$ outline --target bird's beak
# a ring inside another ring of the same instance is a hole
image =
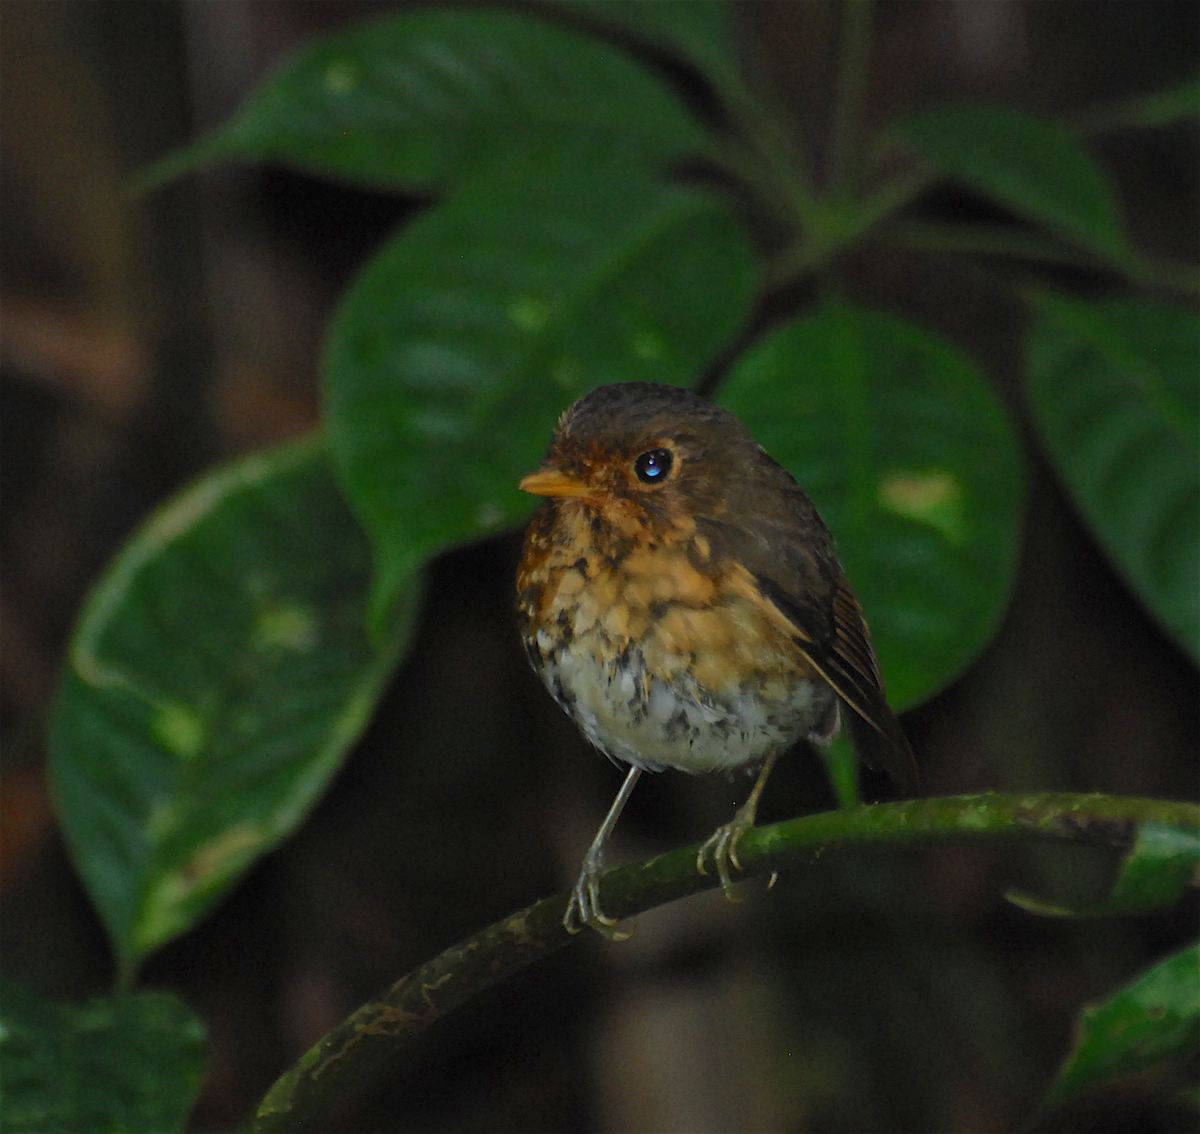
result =
[[[585,497],[592,494],[592,489],[582,481],[565,473],[559,469],[551,467],[545,467],[526,476],[519,482],[519,489],[535,495],[554,497]]]

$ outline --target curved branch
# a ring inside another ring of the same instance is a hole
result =
[[[356,1089],[364,1087],[411,1039],[466,1000],[572,940],[561,924],[568,896],[564,893],[538,902],[478,932],[401,978],[377,1001],[364,1005],[320,1040],[275,1083],[242,1129],[257,1132],[317,1129],[329,1113],[345,1104]],[[1152,822],[1200,834],[1200,808],[1193,804],[1113,796],[1052,793],[1018,795],[986,794],[880,804],[812,815],[747,832],[738,849],[746,878],[812,865],[815,854],[881,844],[892,848],[1035,838],[1125,848],[1132,847],[1142,823]],[[627,917],[719,884],[715,874],[703,876],[696,872],[696,846],[673,851],[646,862],[610,871],[603,880],[603,907],[617,917]]]

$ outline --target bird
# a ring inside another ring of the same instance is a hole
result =
[[[596,387],[562,413],[542,465],[519,482],[520,489],[543,498],[527,529],[516,578],[517,623],[528,659],[553,698],[598,750],[628,772],[584,859],[562,921],[571,934],[589,926],[607,938],[629,936],[600,906],[600,884],[606,844],[642,772],[675,769],[694,774],[758,770],[746,803],[700,847],[696,868],[705,875],[710,862],[731,901],[739,840],[753,824],[762,790],[778,758],[803,738],[827,746],[845,719],[861,757],[913,793],[917,771],[911,748],[890,706],[863,612],[837,558],[833,537],[806,493],[733,414],[697,393],[671,385],[633,381]]]

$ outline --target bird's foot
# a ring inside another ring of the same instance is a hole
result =
[[[572,891],[562,922],[565,929],[572,934],[578,934],[587,925],[607,939],[617,941],[625,940],[632,936],[632,930],[624,931],[617,929],[618,919],[610,917],[604,913],[600,905],[599,886],[601,874],[601,862],[598,856],[588,855],[585,859],[579,876]]]
[[[738,843],[745,833],[754,826],[755,811],[754,807],[742,806],[730,822],[718,828],[710,838],[701,845],[697,858],[697,871],[706,876],[705,860],[710,857],[716,869],[724,895],[731,902],[741,901],[734,894],[730,866],[740,871],[742,867],[737,855]]]

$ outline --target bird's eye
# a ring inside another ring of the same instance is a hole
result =
[[[643,483],[650,484],[660,483],[666,480],[671,471],[673,463],[672,453],[666,449],[659,448],[650,450],[641,454],[637,459],[634,466],[636,474]]]

